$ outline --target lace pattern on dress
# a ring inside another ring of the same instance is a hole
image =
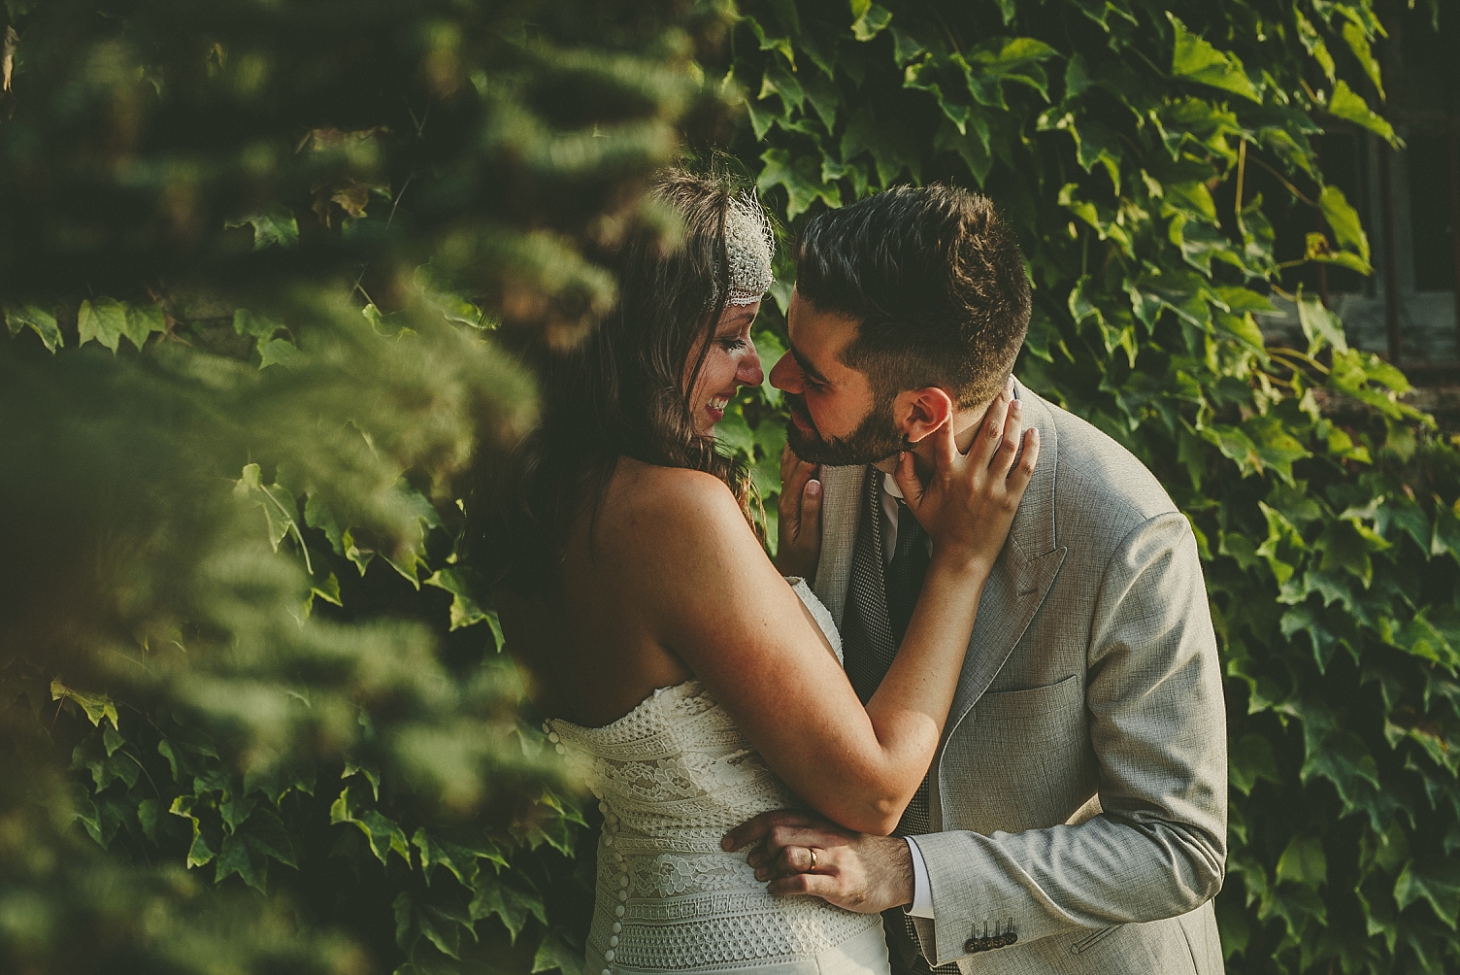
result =
[[[590,954],[603,958],[607,975],[620,965],[639,970],[667,972],[718,966],[727,970],[818,955],[880,924],[879,916],[854,914],[812,899],[779,899],[769,895],[747,862],[747,852],[727,854],[719,846],[725,831],[763,812],[800,805],[699,682],[691,680],[653,695],[620,719],[600,728],[585,728],[559,719],[547,723],[553,741],[583,763],[605,819],[599,845],[596,907],[589,935]],[[839,653],[840,642],[824,608],[803,583],[793,584]]]

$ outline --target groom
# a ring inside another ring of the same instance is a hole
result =
[[[735,848],[766,840],[750,859],[775,894],[812,894],[857,912],[883,912],[895,972],[1034,973],[1219,973],[1224,969],[1211,901],[1222,883],[1226,850],[1226,737],[1222,688],[1203,577],[1191,528],[1150,472],[1107,435],[1015,383],[1025,422],[1042,434],[1038,465],[983,599],[941,745],[927,778],[893,838],[853,834],[812,815],[786,811],[759,816],[726,837]],[[887,671],[912,611],[928,561],[928,538],[904,507],[885,461],[906,445],[929,471],[933,430],[950,418],[966,452],[989,404],[1005,384],[1022,344],[1030,312],[1029,284],[1016,241],[988,200],[952,187],[898,188],[812,219],[797,246],[797,283],[788,312],[790,349],[770,374],[789,402],[793,451],[821,467],[822,491],[787,485],[805,499],[804,524],[820,503],[821,549],[814,587],[842,627],[848,675],[865,703]]]

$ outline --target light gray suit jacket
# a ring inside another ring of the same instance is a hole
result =
[[[917,838],[929,870],[935,921],[916,921],[923,954],[936,965],[956,959],[965,973],[1083,973],[1161,975],[1220,973],[1223,963],[1210,900],[1222,885],[1226,852],[1227,774],[1225,708],[1206,591],[1192,529],[1151,473],[1126,450],[1084,421],[1019,387],[1026,425],[1041,430],[1040,460],[982,600],[946,730],[931,770],[931,834]],[[823,545],[814,588],[840,625],[846,606],[866,468],[824,468]],[[975,940],[1013,932],[1014,944],[991,948]]]

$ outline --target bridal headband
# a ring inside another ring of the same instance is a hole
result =
[[[754,195],[730,197],[724,221],[725,246],[728,263],[728,305],[749,305],[761,300],[768,291],[772,281],[773,232],[763,209]]]

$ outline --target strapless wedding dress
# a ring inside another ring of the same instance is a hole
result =
[[[763,812],[804,805],[773,773],[698,680],[658,691],[620,719],[599,728],[585,728],[560,719],[547,722],[550,737],[573,762],[581,762],[605,818],[598,846],[595,909],[587,939],[585,975],[644,975],[673,972],[749,975],[886,975],[890,971],[880,916],[851,913],[811,897],[777,898],[769,894],[747,862],[748,851],[725,853],[719,844],[728,830]],[[830,615],[802,581],[792,583],[840,656],[840,639]]]

